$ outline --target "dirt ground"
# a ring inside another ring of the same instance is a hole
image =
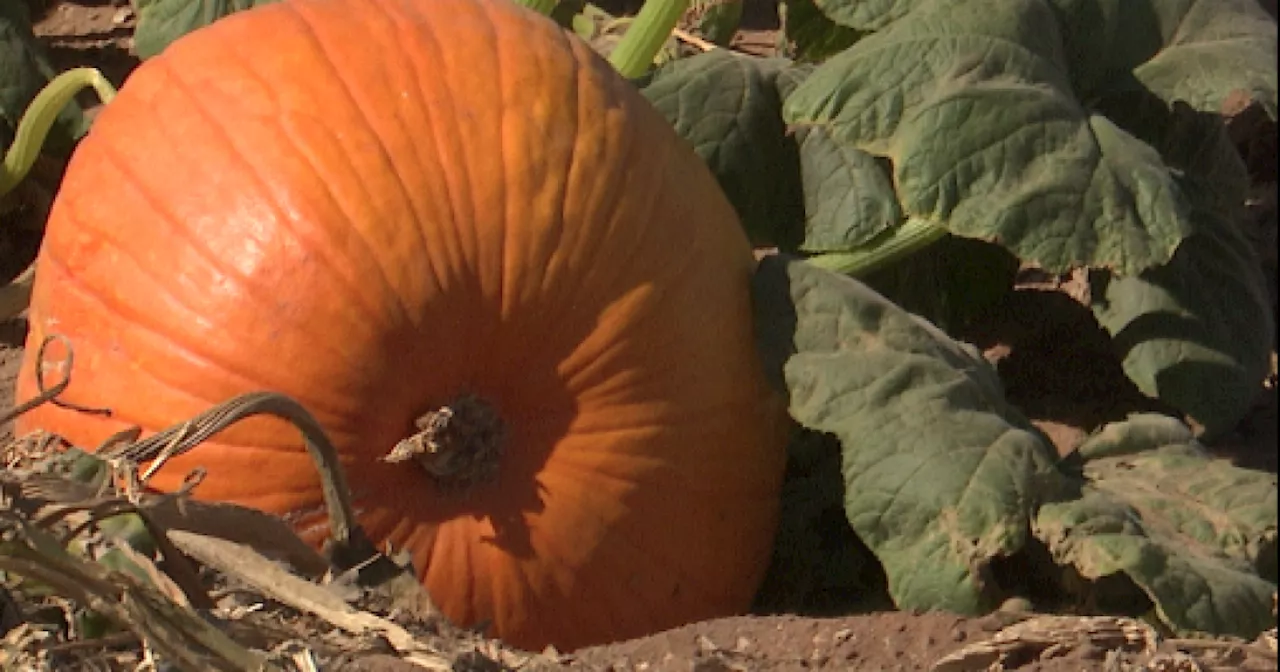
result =
[[[623,670],[719,672],[733,670],[930,670],[942,657],[992,637],[1001,627],[1029,616],[1012,609],[979,618],[893,612],[823,618],[782,615],[742,616],[695,624],[642,639],[593,648],[549,659],[552,667],[585,670]],[[1029,275],[1018,292],[991,311],[982,328],[967,336],[996,360],[1010,394],[1065,451],[1077,444],[1093,426],[1151,405],[1123,376],[1103,334],[1087,311],[1059,288]],[[36,28],[58,68],[86,65],[98,66],[119,85],[137,61],[130,53],[133,14],[126,0],[28,0],[43,13]],[[1274,370],[1268,389],[1260,389],[1257,407],[1232,435],[1211,446],[1226,459],[1275,472],[1277,459],[1277,400]],[[1049,672],[1100,669],[1133,669],[1150,654],[1120,653],[1097,639],[1064,648],[1040,661],[1034,652],[1012,657],[1007,668]],[[777,17],[768,1],[748,0],[745,31],[739,42],[743,50],[759,53],[770,48],[776,36]],[[0,325],[0,404],[9,404],[26,325],[18,320]],[[1224,647],[1216,659],[1224,669],[1275,669],[1275,656]],[[415,669],[391,659],[368,658],[341,669],[383,671]],[[1142,669],[1188,670],[1166,646],[1165,662]],[[1274,197],[1268,213],[1259,214],[1261,227],[1275,237]],[[1073,361],[1074,366],[1047,369],[1040,363]],[[982,670],[986,661],[945,670]],[[1274,287],[1274,253],[1268,266]]]

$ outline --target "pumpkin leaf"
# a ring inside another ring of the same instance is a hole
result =
[[[801,249],[806,252],[842,251],[866,244],[882,233],[900,224],[903,217],[894,192],[889,171],[881,166],[877,157],[834,140],[826,127],[813,127],[798,130],[805,210],[805,234]]]
[[[728,46],[739,30],[743,12],[743,0],[693,0],[686,14],[698,34],[713,43],[722,46]]]
[[[1077,499],[1044,505],[1035,519],[1035,534],[1061,563],[1072,565],[1083,577],[1094,580],[1123,573],[1149,595],[1159,619],[1179,633],[1232,634],[1251,639],[1274,624],[1271,610],[1276,581],[1277,482],[1274,474],[1243,469],[1213,458],[1195,441],[1189,428],[1174,419],[1154,414],[1141,414],[1107,426],[1079,448],[1078,457],[1083,460],[1081,494]]]
[[[669,63],[658,70],[642,92],[690,143],[712,170],[736,211],[753,242],[759,245],[785,245],[796,236],[803,213],[798,150],[793,139],[788,136],[781,117],[781,101],[775,81],[789,66],[786,60],[749,58],[721,48]]]
[[[1054,6],[1042,0],[922,0],[907,14],[823,64],[787,100],[783,110],[788,123],[827,128],[835,141],[892,160],[897,196],[906,215],[939,223],[956,235],[998,242],[1024,260],[1058,273],[1079,266],[1113,269],[1128,276],[1169,262],[1180,243],[1195,230],[1191,207],[1161,154],[1124,126],[1093,108],[1109,87],[1132,92],[1135,73],[1110,82],[1088,73],[1137,70],[1154,53],[1106,52],[1088,57]],[[1113,31],[1137,20],[1129,11],[1097,16],[1103,25],[1090,24],[1090,31]],[[1210,58],[1208,65],[1215,74],[1223,64]],[[1271,59],[1253,66],[1273,68]],[[1161,35],[1162,39],[1177,41],[1177,34]],[[1094,62],[1109,53],[1110,61]]]
[[[271,3],[278,0],[133,0],[137,17],[134,39],[135,50],[140,58],[145,59],[155,56],[171,43],[186,34],[209,24],[232,13]]]
[[[0,128],[0,146],[7,149],[11,143],[20,120],[34,98],[56,74],[39,42],[35,38],[25,4],[16,2],[0,3]],[[75,141],[87,131],[89,125],[78,105],[71,102],[60,112],[46,142],[45,150],[60,154],[68,152]]]
[[[1234,91],[1248,91],[1275,119],[1277,102],[1277,24],[1257,0],[1052,0],[1058,12],[1075,88],[1083,101],[1103,98],[1114,92],[1141,89],[1168,103],[1183,101],[1202,112],[1220,112],[1225,99]]]
[[[880,30],[909,13],[916,5],[921,4],[921,0],[814,0],[817,7],[836,24],[867,32]]]
[[[942,609],[972,613],[993,606],[993,593],[982,577],[991,560],[1019,551],[1029,536],[1030,519],[1041,497],[1051,497],[1065,483],[1043,438],[1005,398],[995,370],[973,349],[952,340],[932,325],[900,308],[856,280],[782,255],[763,259],[753,280],[758,334],[770,378],[788,394],[790,415],[804,427],[836,436],[841,444],[845,513],[852,528],[882,563],[892,598],[900,608]]]
[[[1269,359],[1274,337],[1274,324],[1262,274],[1254,253],[1233,222],[1206,216],[1205,231],[1187,240],[1169,265],[1130,277],[1095,280],[1094,316],[1114,337],[1122,353],[1125,373],[1146,394],[1171,404],[1203,426],[1208,437],[1230,430],[1248,413],[1269,370]]]
[[[1249,179],[1245,167],[1217,114],[1199,113],[1183,102],[1169,106],[1148,96],[1138,99],[1116,100],[1114,118],[1139,117],[1146,120],[1146,140],[1161,151],[1167,163],[1176,171],[1179,188],[1188,197],[1197,233],[1184,241],[1168,265],[1120,278],[1104,272],[1094,273],[1094,314],[1116,340],[1126,373],[1146,395],[1160,399],[1192,417],[1210,436],[1233,428],[1251,408],[1263,380],[1269,372],[1275,328],[1264,276],[1256,252],[1239,227]]]
[[[788,44],[791,56],[798,62],[820,62],[852,45],[861,36],[860,32],[834,22],[820,10],[813,0],[783,0],[779,4],[779,11],[782,34]]]

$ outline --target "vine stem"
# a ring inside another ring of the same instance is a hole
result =
[[[122,460],[132,463],[169,458],[187,452],[233,425],[247,418],[260,415],[273,416],[291,423],[301,433],[305,447],[319,471],[323,496],[329,516],[330,533],[335,544],[353,552],[375,551],[358,523],[350,491],[338,452],[319,422],[300,402],[282,393],[260,391],[243,394],[203,411],[189,420],[175,424],[144,439],[114,444],[110,439],[98,452],[102,458]],[[44,337],[36,354],[36,382],[41,393],[0,417],[0,422],[6,422],[44,403],[52,403],[84,412],[98,412],[102,410],[72,404],[56,399],[69,385],[74,361],[74,350],[69,338],[60,334],[49,334]],[[43,377],[47,347],[55,341],[61,342],[66,350],[62,380],[47,389]]]
[[[647,73],[660,49],[670,36],[689,5],[689,0],[647,0],[610,56],[609,61],[622,76],[629,79],[636,79]]]
[[[18,125],[13,142],[0,165],[0,195],[6,194],[25,178],[32,167],[59,113],[83,89],[92,87],[104,104],[109,102],[116,96],[116,90],[100,71],[94,68],[83,67],[69,70],[58,75],[38,93],[24,113]]]
[[[834,253],[820,254],[807,258],[808,262],[828,270],[857,277],[862,277],[889,265],[939,241],[948,235],[946,228],[925,219],[909,218],[904,224],[878,236],[857,249]]]
[[[330,531],[334,542],[340,546],[359,546],[368,543],[356,519],[349,488],[337,451],[318,422],[299,402],[285,395],[271,392],[252,392],[235,397],[205,411],[185,422],[174,425],[135,443],[104,451],[104,457],[125,459],[134,462],[152,460],[162,455],[172,456],[188,451],[237,422],[256,415],[270,415],[284,420],[295,426],[303,436],[305,446],[320,472],[323,496],[329,515]]]

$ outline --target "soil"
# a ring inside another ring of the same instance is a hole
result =
[[[560,669],[718,672],[724,670],[928,670],[944,656],[991,637],[1004,626],[1031,616],[1015,606],[981,618],[969,618],[940,613],[885,612],[825,618],[790,615],[747,615],[694,624],[641,639],[540,658],[547,666]],[[994,309],[967,338],[982,347],[1003,376],[1009,394],[1065,453],[1101,423],[1121,419],[1130,411],[1155,408],[1127,381],[1095,320],[1073,296],[1070,282],[1027,273],[1022,277],[1019,289]],[[28,0],[37,19],[36,30],[58,70],[88,64],[101,69],[119,86],[138,61],[130,52],[134,14],[126,0]],[[1197,669],[1179,665],[1170,645],[1164,645],[1164,660],[1151,660],[1152,652],[1125,652],[1112,644],[1095,641],[1062,646],[1043,660],[1025,651],[1006,661],[1007,669],[1054,671],[1130,668],[1145,660],[1149,669]],[[1210,446],[1226,459],[1275,473],[1277,460],[1277,398],[1273,357],[1272,381],[1259,392],[1257,408],[1235,432]],[[752,53],[768,53],[775,43],[779,18],[768,0],[747,0],[744,29],[734,46]],[[26,326],[20,318],[0,325],[0,403],[9,406]],[[1221,669],[1275,669],[1273,647],[1269,658],[1262,649],[1220,655]],[[339,669],[379,672],[419,669],[388,656],[367,656],[347,663]],[[1259,239],[1275,241],[1274,160],[1271,181],[1260,193],[1271,194],[1269,209],[1259,213]],[[29,245],[3,248],[5,268],[24,268],[34,248]],[[1275,287],[1274,247],[1269,250],[1268,276]],[[950,669],[987,670],[987,661]],[[601,3],[609,9],[625,8],[627,0]],[[1044,362],[1071,362],[1070,366],[1045,367]],[[1201,664],[1212,670],[1214,661],[1201,656]],[[83,103],[90,107],[97,102],[87,95]],[[1274,125],[1269,148],[1274,156]]]

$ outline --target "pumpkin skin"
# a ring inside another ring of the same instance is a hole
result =
[[[230,16],[183,38],[137,69],[76,150],[53,208],[39,259],[17,399],[35,397],[34,351],[48,333],[67,336],[76,356],[64,401],[113,410],[110,418],[46,404],[19,419],[18,431],[51,430],[86,448],[127,426],[157,431],[244,392],[269,389],[291,395],[316,415],[341,453],[361,523],[373,541],[407,551],[436,604],[456,624],[490,623],[490,633],[521,647],[569,649],[633,636],[747,609],[771,555],[784,460],[785,410],[764,380],[754,347],[749,286],[754,259],[735,215],[702,162],[635,90],[581,42],[508,0],[287,0]],[[198,465],[209,471],[195,496],[234,502],[286,516],[314,544],[327,534],[319,479],[295,429],[276,419],[254,418],[167,463],[150,484],[171,491]],[[508,441],[495,479],[462,492],[442,491],[415,464],[380,461],[422,415],[465,393],[479,394],[506,422]]]

